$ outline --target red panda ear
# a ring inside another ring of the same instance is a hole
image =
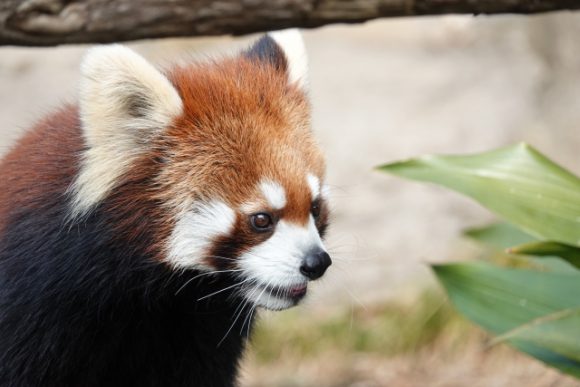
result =
[[[245,56],[251,59],[259,60],[273,66],[280,71],[286,72],[288,77],[289,83],[295,83],[304,88],[307,86],[307,75],[308,71],[306,50],[304,44],[301,34],[298,29],[290,29],[288,30],[278,31],[269,33],[257,41],[249,50],[245,52]]]
[[[92,145],[91,141],[98,141],[107,136],[131,136],[138,137],[149,136],[151,131],[161,131],[176,116],[182,112],[182,101],[176,90],[167,78],[142,57],[128,48],[120,45],[109,45],[91,49],[84,58],[81,69],[82,76],[80,94],[81,117],[86,140]]]
[[[149,139],[169,125],[172,120],[182,112],[182,101],[177,91],[168,79],[143,58],[131,50],[121,45],[99,46],[90,50],[83,60],[81,71],[82,75],[80,91],[80,113],[83,135],[86,147],[78,177],[72,188],[75,200],[73,212],[83,213],[104,198],[114,186],[118,179],[141,153],[147,150]]]

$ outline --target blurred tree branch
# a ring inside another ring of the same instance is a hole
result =
[[[162,37],[231,34],[235,35],[293,27],[315,27],[333,23],[358,23],[377,18],[388,17],[457,13],[474,14],[518,13],[524,14],[562,10],[580,9],[580,1],[574,0],[343,0],[113,0],[1,0],[0,5],[0,45],[19,45],[42,46],[76,43],[110,42]]]

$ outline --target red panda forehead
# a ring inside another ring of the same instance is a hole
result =
[[[177,163],[172,163],[171,170],[166,177],[180,183],[173,185],[197,190],[196,194],[208,198],[218,197],[236,209],[244,203],[257,200],[257,188],[261,182],[270,179],[285,188],[288,204],[287,215],[299,222],[308,214],[310,195],[306,178],[308,174],[322,176],[324,163],[310,129],[309,107],[303,92],[296,87],[288,85],[286,79],[269,66],[259,66],[240,57],[211,65],[202,65],[174,69],[171,74],[172,81],[176,86],[184,102],[184,112],[167,131],[170,151]]]
[[[291,222],[302,224],[307,222],[312,200],[319,195],[323,174],[322,163],[316,164],[306,162],[305,158],[278,157],[248,158],[216,153],[202,157],[191,157],[191,160],[183,160],[179,169],[170,167],[170,173],[167,177],[181,183],[168,182],[167,186],[181,189],[175,196],[180,197],[188,196],[206,201],[211,200],[223,201],[233,210],[242,214],[248,214],[265,211],[271,211]],[[312,189],[311,179],[316,179],[316,188]]]
[[[216,117],[233,120],[243,117],[247,119],[274,121],[284,118],[304,119],[308,116],[309,110],[304,93],[296,85],[289,85],[285,74],[266,64],[261,65],[242,57],[238,57],[215,62],[196,64],[184,67],[175,67],[168,76],[175,86],[183,101],[183,116],[199,124],[207,124],[215,121]]]

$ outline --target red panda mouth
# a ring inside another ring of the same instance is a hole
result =
[[[304,297],[306,295],[307,291],[307,285],[305,284],[301,284],[303,285],[296,286],[289,288],[288,293],[289,296],[295,299],[297,298],[300,299]]]
[[[269,294],[274,297],[285,299],[289,299],[295,303],[297,303],[306,295],[307,291],[307,285],[306,283],[300,284],[286,287],[282,286],[273,286],[269,285],[267,286],[259,285],[265,292],[265,294]]]

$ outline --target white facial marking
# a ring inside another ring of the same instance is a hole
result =
[[[321,189],[320,196],[327,200],[330,198],[330,192],[331,190],[329,186],[325,184],[324,184]]]
[[[278,183],[274,182],[270,180],[265,180],[260,183],[260,188],[261,192],[268,203],[273,209],[279,210],[285,207],[286,203],[286,196],[284,188]]]
[[[271,294],[271,291],[265,288],[256,287],[248,292],[246,295],[247,298],[257,305],[264,307],[268,309],[277,311],[287,309],[294,306],[293,302],[289,300],[279,297],[275,294]]]
[[[263,209],[263,203],[261,202],[246,202],[242,204],[241,203],[240,210],[241,212],[247,214],[251,214],[257,212],[258,212]]]
[[[235,222],[236,216],[234,211],[226,204],[220,201],[213,201],[208,203],[203,203],[195,205],[193,209],[187,211],[181,215],[177,222],[169,240],[167,260],[176,267],[190,268],[192,267],[205,268],[200,261],[208,251],[207,250],[214,238],[221,235],[225,235],[230,233]]]
[[[296,82],[299,86],[304,87],[308,84],[307,80],[308,66],[306,50],[300,31],[297,29],[288,29],[286,30],[272,32],[268,34],[271,38],[275,40],[285,54],[288,63],[289,77],[289,81],[292,83]]]
[[[80,113],[83,137],[87,149],[82,155],[80,172],[69,190],[73,193],[72,217],[85,214],[103,199],[113,188],[121,175],[126,172],[136,158],[147,150],[147,140],[166,127],[173,119],[182,113],[182,100],[169,80],[159,71],[142,57],[128,48],[120,45],[109,45],[92,48],[84,58],[81,69],[82,76],[80,90]]]
[[[313,199],[317,199],[320,194],[320,183],[319,179],[315,176],[311,174],[307,174],[307,181],[310,188],[311,194]]]
[[[276,287],[285,287],[298,286],[307,282],[307,278],[300,273],[300,267],[304,258],[309,251],[316,248],[325,250],[311,215],[307,226],[300,226],[281,220],[277,225],[273,235],[266,241],[254,247],[240,256],[239,265],[247,277],[252,279],[263,287],[256,286],[246,292],[246,297],[257,304],[270,309],[283,309],[292,306],[292,302],[264,290],[263,286]]]

